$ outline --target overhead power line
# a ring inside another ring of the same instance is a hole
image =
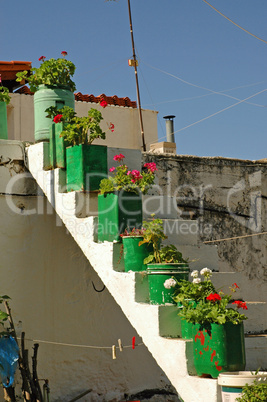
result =
[[[267,41],[255,35],[239,25],[222,13],[217,9],[205,0],[203,0],[205,3],[218,13],[225,18],[230,22],[248,34],[257,39],[267,44]]]

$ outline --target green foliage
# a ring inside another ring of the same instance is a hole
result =
[[[187,263],[187,259],[186,261],[182,256],[182,253],[178,251],[176,247],[173,245],[167,245],[169,246],[159,247],[159,248],[144,259],[144,264],[157,263],[164,263],[168,264],[173,263]]]
[[[65,141],[72,146],[82,144],[90,144],[96,139],[100,138],[105,140],[105,134],[100,127],[100,123],[103,118],[101,112],[93,108],[88,111],[88,115],[83,117],[77,117],[75,112],[71,107],[65,106],[60,109],[52,106],[46,109],[47,117],[51,118],[55,118],[56,116],[60,116],[60,121],[64,123],[64,128],[60,136],[64,138]]]
[[[50,106],[50,107],[45,110],[45,111],[47,114],[47,116],[45,117],[49,118],[54,119],[54,117],[58,115],[62,115],[61,120],[64,123],[71,123],[76,114],[76,113],[73,108],[71,108],[68,106],[64,106],[63,108],[59,109],[55,106]]]
[[[152,214],[152,221],[143,221],[144,235],[143,233],[144,239],[138,244],[141,245],[146,243],[153,245],[153,252],[149,256],[144,259],[144,264],[155,263],[185,263],[188,262],[182,258],[182,253],[178,251],[174,245],[170,245],[162,247],[160,247],[161,241],[167,239],[167,237],[164,232],[163,226],[163,222],[160,218],[155,218],[155,214]]]
[[[214,286],[210,280],[205,280],[198,283],[194,283],[186,280],[182,280],[178,282],[179,286],[179,292],[174,298],[175,301],[180,303],[185,304],[187,300],[192,300],[196,302],[203,300],[212,293],[216,292]]]
[[[6,102],[4,103],[9,104],[10,102],[11,97],[10,99],[10,97],[8,88],[4,87],[5,86],[0,86],[0,102]]]
[[[194,307],[185,301],[183,303],[183,307],[180,312],[179,315],[183,318],[188,322],[195,324],[200,324],[204,326],[211,323],[223,324],[227,322],[230,322],[234,324],[240,324],[242,321],[248,319],[245,315],[240,313],[236,310],[232,308],[227,307],[230,301],[231,296],[225,295],[218,301],[214,302],[212,301],[202,300],[195,305]]]
[[[0,324],[3,328],[4,323],[7,321],[9,315],[5,312],[1,310],[0,311]],[[5,295],[4,296],[0,296],[0,304],[1,304],[5,301],[9,300],[10,298],[9,296]],[[4,335],[8,332],[5,330],[4,331],[0,331],[0,336]]]
[[[57,85],[68,86],[73,93],[76,88],[75,84],[71,78],[74,74],[75,70],[75,65],[71,62],[64,58],[60,58],[56,59],[52,58],[42,62],[39,68],[31,68],[32,75],[28,75],[28,71],[18,72],[16,81],[20,82],[23,80],[29,81],[30,88],[33,92],[37,91],[39,85],[43,84],[52,86]]]
[[[146,194],[149,189],[154,183],[155,176],[153,169],[145,169],[140,172],[136,170],[130,171],[126,164],[121,164],[118,166],[110,169],[111,174],[107,179],[103,179],[100,183],[100,193],[104,194],[116,191],[124,190],[124,191],[137,193],[142,192],[140,193]],[[122,161],[125,158],[122,154],[123,158],[114,160]]]
[[[250,385],[247,384],[243,387],[241,396],[236,399],[237,402],[266,402],[267,400],[267,384],[264,383],[260,383],[256,380],[255,379],[254,384]]]

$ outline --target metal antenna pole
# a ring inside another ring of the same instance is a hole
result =
[[[140,122],[141,134],[143,151],[147,151],[146,150],[144,135],[143,123],[141,106],[140,97],[139,87],[137,69],[137,62],[136,58],[134,41],[133,32],[132,22],[131,13],[130,0],[128,0],[128,7],[129,15],[130,29],[132,45],[133,54],[134,64],[135,73],[136,83],[137,95],[139,114]]]

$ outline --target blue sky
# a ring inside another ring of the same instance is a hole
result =
[[[174,124],[178,154],[205,156],[220,156],[253,160],[267,157],[267,44],[240,29],[218,13],[202,0],[131,0],[132,17],[136,50],[139,62],[138,69],[142,108],[158,110],[158,141],[166,140],[164,115],[172,114],[176,116]],[[62,50],[68,51],[68,58],[76,64],[75,80],[78,91],[86,94],[127,96],[132,100],[136,100],[134,69],[128,66],[128,59],[132,57],[127,0],[108,1],[102,0],[43,0],[0,0],[1,8],[1,61],[20,60],[31,61],[34,67],[39,67],[38,59],[41,55],[58,58]],[[209,0],[210,4],[236,23],[257,37],[267,41],[267,0]],[[236,103],[248,98],[247,102]]]

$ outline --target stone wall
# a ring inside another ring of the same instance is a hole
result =
[[[199,245],[208,241],[250,235],[254,235],[238,239],[211,243],[217,246],[219,258],[219,270],[223,272],[240,272],[244,274],[245,284],[250,292],[251,296],[258,300],[266,301],[267,263],[267,234],[257,235],[258,233],[267,232],[267,160],[257,161],[242,160],[214,157],[209,157],[154,155],[148,153],[143,155],[143,161],[156,162],[158,169],[158,186],[153,189],[151,193],[171,196],[178,217],[190,220],[196,220],[198,224],[198,237]]]

